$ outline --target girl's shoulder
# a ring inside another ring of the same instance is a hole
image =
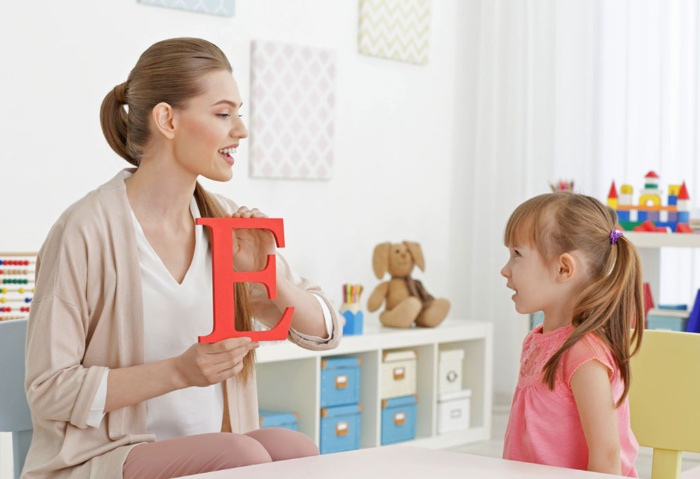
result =
[[[567,384],[577,369],[588,361],[595,360],[606,366],[609,371],[609,376],[612,377],[615,370],[615,363],[612,352],[607,344],[601,337],[594,333],[588,333],[580,339],[563,354],[562,361],[563,373]]]

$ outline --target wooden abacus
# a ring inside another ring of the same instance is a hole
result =
[[[0,321],[27,318],[29,314],[34,292],[34,283],[36,260],[36,253],[2,252],[0,256]]]

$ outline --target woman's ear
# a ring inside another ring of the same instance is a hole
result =
[[[174,120],[174,110],[170,105],[164,102],[161,102],[154,106],[152,113],[152,117],[156,131],[160,132],[165,138],[172,139],[174,136],[175,125]]]
[[[564,253],[559,256],[557,263],[557,280],[560,282],[565,282],[569,281],[574,278],[576,274],[578,269],[578,265],[576,259],[572,254],[568,253]]]

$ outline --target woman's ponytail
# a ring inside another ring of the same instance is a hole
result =
[[[100,113],[100,120],[103,133],[109,145],[117,154],[125,159],[134,166],[138,166],[138,160],[132,157],[128,147],[128,114],[124,107],[127,103],[126,92],[126,83],[122,83],[114,87],[105,97],[102,103]]]
[[[235,323],[235,329],[238,331],[254,331],[252,307],[247,283],[236,282],[234,286],[235,303],[234,307]],[[226,216],[220,206],[204,188],[197,182],[195,186],[194,197],[200,212],[200,216],[204,218],[222,218]],[[254,369],[255,357],[254,351],[250,351],[245,357],[243,361],[243,369],[241,373],[244,381],[248,380]]]

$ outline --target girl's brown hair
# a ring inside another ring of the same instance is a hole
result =
[[[174,38],[155,43],[143,53],[130,73],[126,82],[116,86],[105,97],[101,106],[100,117],[103,134],[112,149],[134,166],[139,167],[144,148],[150,139],[149,118],[152,110],[158,103],[165,102],[175,109],[186,107],[190,99],[205,92],[204,77],[210,73],[223,70],[232,72],[231,65],[223,52],[215,45],[203,39],[191,38]],[[236,282],[235,327],[237,331],[250,331],[254,329],[247,285]],[[194,196],[202,217],[224,217],[225,213],[219,203],[197,183],[195,187]],[[243,377],[246,382],[254,368],[254,354],[251,350],[244,358]]]
[[[504,237],[506,245],[525,244],[534,245],[547,261],[551,261],[564,253],[576,251],[582,254],[587,263],[590,282],[577,298],[572,320],[574,331],[561,347],[548,361],[544,367],[543,380],[552,390],[557,369],[564,353],[588,333],[594,333],[604,341],[610,349],[625,385],[623,393],[616,404],[621,405],[629,390],[630,372],[629,359],[641,346],[644,324],[643,291],[641,265],[636,248],[623,235],[612,245],[611,232],[618,228],[616,212],[596,199],[585,195],[568,192],[556,192],[537,196],[521,204],[512,214],[507,224]]]

